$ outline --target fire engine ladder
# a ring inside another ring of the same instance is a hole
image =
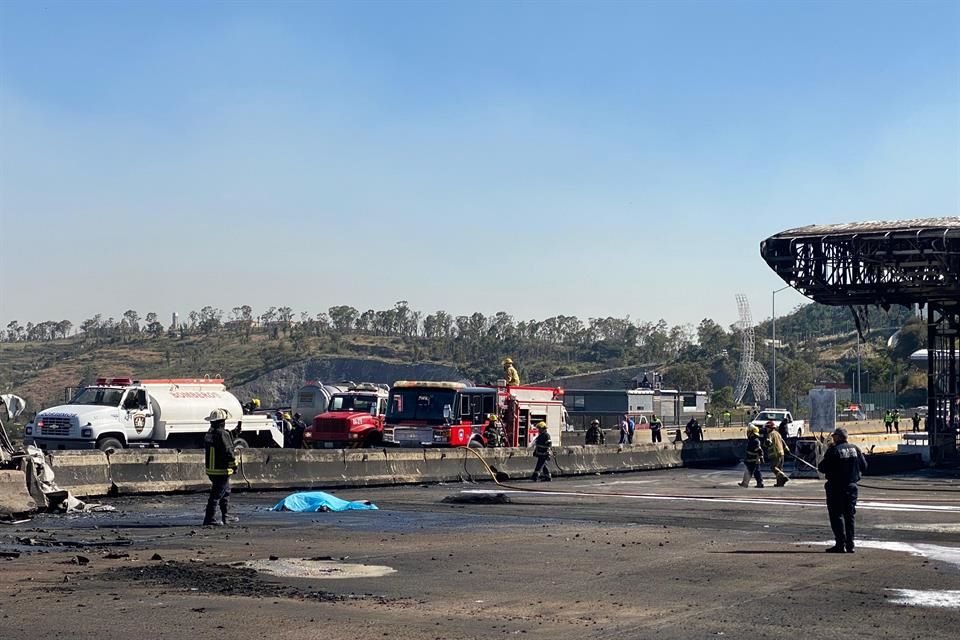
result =
[[[520,409],[518,419],[518,447],[525,447],[529,445],[528,436],[531,427],[530,421],[531,419],[529,409]]]

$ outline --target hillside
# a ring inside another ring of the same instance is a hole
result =
[[[741,348],[740,337],[706,318],[696,328],[611,318],[590,320],[589,325],[569,316],[517,323],[508,315],[457,317],[412,313],[413,321],[364,324],[354,309],[338,307],[330,309],[340,326],[312,321],[257,324],[205,322],[199,313],[199,322],[176,332],[115,326],[111,328],[87,326],[81,334],[64,338],[51,331],[44,340],[30,339],[11,333],[0,344],[0,389],[24,395],[31,412],[62,401],[65,389],[102,376],[145,378],[222,376],[242,397],[255,396],[270,404],[287,404],[294,388],[305,379],[372,381],[390,383],[398,379],[415,378],[491,381],[499,377],[499,360],[507,354],[516,358],[523,380],[574,387],[624,388],[641,371],[656,369],[665,374],[665,382],[674,388],[714,390],[722,403],[735,383]],[[778,389],[782,398],[795,401],[817,381],[849,382],[856,368],[857,341],[849,310],[808,305],[778,319],[778,337],[785,340],[778,352]],[[899,350],[886,348],[886,337],[910,315],[908,310],[876,313],[871,324],[885,328],[870,335],[860,350],[865,391],[923,391],[924,375],[905,358],[921,338],[922,325],[912,327]],[[770,323],[757,326],[756,359],[769,369],[771,351],[764,341]],[[345,314],[353,320],[339,322]]]

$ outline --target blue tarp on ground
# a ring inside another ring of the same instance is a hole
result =
[[[377,506],[367,501],[346,501],[328,493],[316,491],[318,492],[300,492],[289,495],[275,505],[271,510],[276,511],[310,512],[327,511],[366,510],[377,510]]]

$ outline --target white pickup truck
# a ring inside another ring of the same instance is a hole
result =
[[[760,412],[750,424],[763,429],[767,422],[772,421],[778,428],[785,417],[788,421],[787,428],[787,437],[796,438],[802,437],[804,431],[805,425],[803,420],[794,420],[789,410],[768,408]]]
[[[135,381],[128,378],[101,379],[81,390],[66,404],[41,411],[25,429],[25,443],[33,443],[45,450],[98,448],[105,451],[127,447],[202,447],[204,435],[210,426],[204,419],[215,409],[226,409],[231,417],[226,424],[229,430],[242,419],[242,432],[233,440],[237,446],[268,447],[282,447],[284,443],[283,433],[271,417],[264,415],[243,415],[239,400],[226,390],[222,379],[175,379]]]

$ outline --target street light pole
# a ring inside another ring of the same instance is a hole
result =
[[[776,323],[775,300],[776,294],[791,287],[787,286],[772,291],[772,344],[772,381],[771,386],[772,408],[777,408],[777,402],[776,367],[776,352],[777,348],[776,335]]]

